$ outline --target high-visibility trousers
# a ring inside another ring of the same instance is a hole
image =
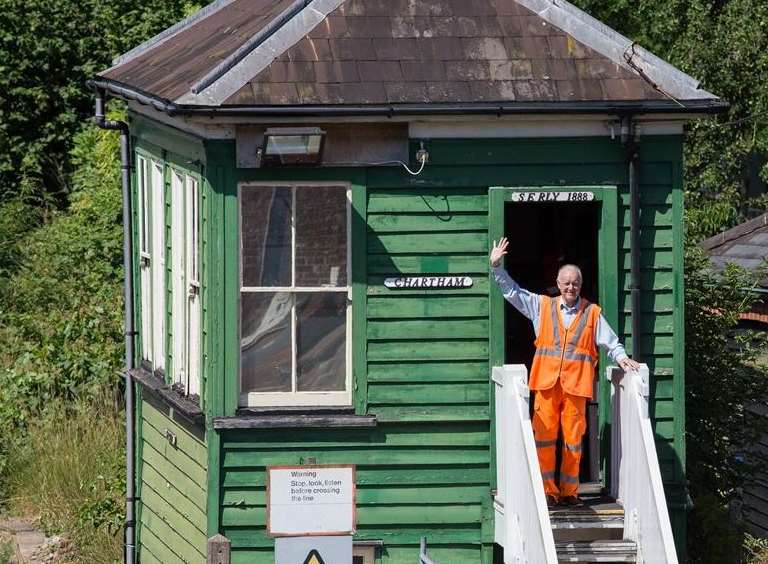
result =
[[[545,493],[556,497],[577,495],[579,483],[579,474],[582,438],[586,430],[586,397],[575,396],[562,391],[559,378],[551,389],[536,391],[532,424],[535,438],[541,472],[544,484]],[[555,481],[556,452],[558,433],[562,427],[563,449],[561,460],[559,488]]]

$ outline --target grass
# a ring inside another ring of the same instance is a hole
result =
[[[124,433],[122,413],[115,406],[116,402],[105,393],[99,400],[75,405],[58,404],[49,406],[45,416],[31,426],[25,441],[10,452],[8,472],[9,511],[18,514],[39,516],[41,524],[46,533],[63,535],[70,541],[69,561],[78,563],[103,564],[121,561],[122,552],[121,533],[124,479],[122,475]]]
[[[0,535],[0,564],[14,564],[14,547],[12,541],[9,539],[4,538]]]

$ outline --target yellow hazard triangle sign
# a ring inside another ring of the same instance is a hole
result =
[[[307,556],[303,563],[304,564],[326,564],[322,558],[316,549],[312,549]]]

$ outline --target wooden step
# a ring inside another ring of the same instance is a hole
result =
[[[550,510],[550,520],[555,541],[563,542],[568,541],[584,541],[619,540],[623,539],[624,517],[624,510],[612,499],[604,496],[594,495],[581,495],[585,505],[578,507],[561,506]]]
[[[595,541],[556,542],[556,549],[558,557],[558,562],[564,563],[568,562],[589,563],[613,563],[636,562],[637,549],[634,541],[620,540],[602,540]]]

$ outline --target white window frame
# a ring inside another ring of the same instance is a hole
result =
[[[141,333],[141,359],[153,364],[152,299],[151,246],[151,215],[149,177],[149,162],[143,155],[137,155],[137,209],[139,266],[141,317],[140,321]]]
[[[199,192],[199,180],[183,170],[170,165],[171,177],[171,285],[172,307],[171,319],[172,325],[172,379],[174,383],[183,385],[184,395],[200,395],[200,343],[201,321],[200,282],[200,264],[199,243],[200,239]]]
[[[152,338],[153,366],[154,370],[165,371],[166,361],[166,344],[165,257],[165,166],[162,161],[150,159],[151,213],[151,255],[153,259],[150,264],[151,268],[152,290]]]
[[[351,185],[347,182],[247,182],[238,184],[238,249],[240,290],[238,296],[238,375],[239,402],[242,407],[288,406],[351,406],[352,402],[352,248],[351,240],[352,214]],[[243,293],[281,293],[288,293],[294,296],[298,294],[315,292],[322,293],[334,292],[345,293],[347,297],[346,318],[345,391],[296,391],[297,377],[296,371],[297,349],[296,328],[297,324],[296,305],[294,299],[291,306],[292,392],[243,392],[242,385],[241,362],[240,358],[242,334],[241,305],[241,297]],[[335,187],[342,188],[346,191],[347,249],[347,287],[295,287],[296,226],[294,220],[296,212],[296,188],[310,189],[323,187]],[[278,188],[280,187],[292,188],[291,243],[291,286],[259,287],[243,286],[242,194],[244,190]]]
[[[186,233],[185,250],[186,263],[185,269],[187,293],[186,308],[187,330],[185,347],[187,367],[187,383],[185,388],[188,395],[200,395],[201,342],[202,326],[202,314],[200,278],[200,244],[201,234],[200,227],[201,223],[200,208],[200,183],[196,177],[186,174],[185,229]]]

